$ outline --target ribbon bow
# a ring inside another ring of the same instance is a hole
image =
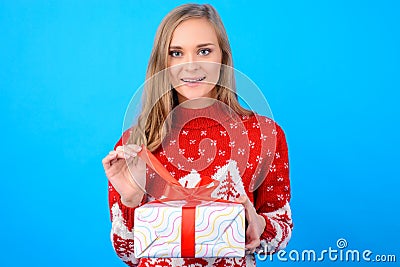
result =
[[[142,144],[142,149],[137,155],[151,168],[162,178],[167,182],[167,187],[163,195],[167,198],[162,200],[181,200],[183,199],[189,201],[201,200],[206,201],[218,201],[214,198],[211,198],[211,194],[218,186],[220,182],[211,178],[208,176],[201,176],[200,182],[193,188],[187,188],[182,186],[168,171],[154,155]]]

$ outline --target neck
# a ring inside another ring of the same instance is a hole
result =
[[[173,109],[171,113],[174,128],[179,128],[186,127],[194,129],[201,127],[209,127],[230,120],[235,117],[235,113],[224,103],[215,99],[211,99],[214,101],[207,102],[208,106],[198,107],[201,105],[197,105],[195,108],[192,104],[189,108],[181,104]]]
[[[193,99],[189,100],[179,101],[181,106],[182,107],[188,109],[199,109],[211,106],[213,103],[214,105],[215,99],[213,98],[196,98],[198,99]]]

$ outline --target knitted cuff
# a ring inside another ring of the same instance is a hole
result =
[[[264,231],[261,236],[260,239],[263,240],[261,239],[267,240],[267,241],[272,239],[276,235],[276,231],[271,222],[271,219],[264,213],[260,213],[261,217],[262,215],[265,220],[266,224]]]
[[[134,213],[135,209],[146,203],[146,196],[145,194],[140,204],[136,207],[129,207],[123,204],[120,198],[118,200],[118,206],[119,206],[122,213],[122,216],[124,220],[125,224],[130,231],[131,231],[134,225]]]

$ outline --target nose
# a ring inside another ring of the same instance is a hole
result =
[[[199,64],[197,62],[193,61],[189,62],[186,62],[184,68],[186,71],[191,72],[195,71],[199,69]]]
[[[194,71],[198,69],[199,69],[199,63],[197,62],[195,56],[197,55],[189,54],[188,53],[185,64],[184,65],[185,70],[190,71]]]

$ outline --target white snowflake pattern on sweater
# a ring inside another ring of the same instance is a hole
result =
[[[245,128],[236,123],[228,122],[225,128],[217,125],[210,125],[209,127],[197,128],[191,125],[170,134],[181,139],[169,139],[167,146],[153,153],[184,187],[192,187],[198,183],[202,175],[207,175],[220,182],[218,187],[212,192],[212,197],[229,200],[233,200],[240,195],[246,194],[253,203],[258,213],[264,217],[267,224],[264,232],[260,238],[262,243],[257,249],[256,253],[273,253],[285,247],[290,240],[292,228],[293,227],[289,202],[290,198],[289,166],[286,140],[282,129],[269,118],[257,116],[243,117]],[[126,207],[121,203],[119,195],[110,184],[109,191],[109,199],[112,224],[111,235],[113,246],[118,256],[129,266],[212,266],[216,267],[223,266],[255,266],[255,255],[248,255],[242,258],[211,258],[197,259],[181,258],[173,259],[147,258],[137,259],[133,257],[133,218],[135,208]],[[255,194],[249,191],[249,183],[260,177],[263,178],[260,185]],[[207,168],[198,172],[194,166],[198,166],[201,162],[208,163]],[[265,145],[276,137],[276,148]],[[247,138],[248,142],[244,144],[240,138]],[[155,198],[148,196],[143,203]],[[201,146],[203,138],[208,141]],[[206,149],[205,144],[210,148],[210,143],[212,149]],[[244,158],[246,162],[238,162]],[[232,139],[236,134],[237,138]],[[121,141],[116,145],[121,145]]]

